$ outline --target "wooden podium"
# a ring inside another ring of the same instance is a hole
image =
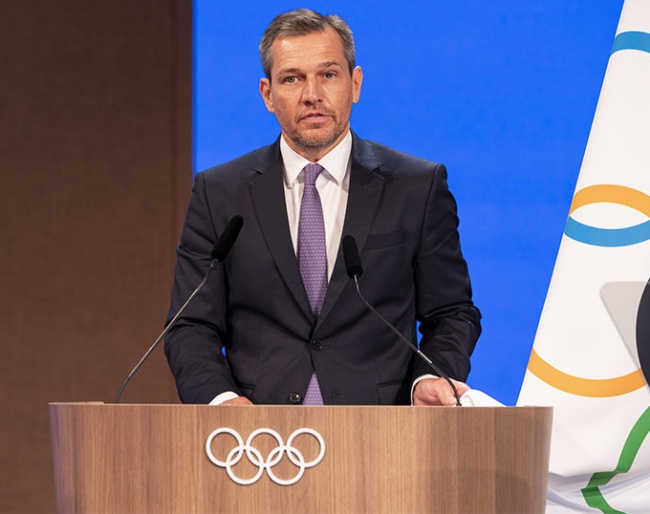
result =
[[[285,513],[355,513],[486,512],[509,513],[545,512],[552,409],[544,407],[500,407],[446,408],[349,406],[339,407],[271,406],[233,407],[83,403],[54,403],[49,406],[57,504],[58,512],[183,513],[216,512]]]

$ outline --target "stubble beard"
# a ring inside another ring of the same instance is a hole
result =
[[[298,132],[294,140],[297,146],[306,151],[312,151],[330,148],[345,131],[347,124],[343,126],[336,125],[325,133],[317,134],[311,134],[303,132]]]
[[[299,147],[305,150],[314,150],[326,148],[333,144],[339,136],[340,134],[331,133],[327,135],[319,137],[312,136],[298,135],[296,142]]]

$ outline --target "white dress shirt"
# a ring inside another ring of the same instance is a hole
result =
[[[340,143],[321,159],[317,162],[325,169],[317,178],[316,185],[322,205],[326,237],[328,281],[331,277],[339,247],[343,228],[349,191],[349,175],[352,140],[350,131]],[[302,196],[304,188],[304,177],[303,168],[311,162],[293,151],[282,136],[280,143],[280,147],[284,165],[284,184],[287,213],[294,250],[297,256],[298,242],[298,231]]]

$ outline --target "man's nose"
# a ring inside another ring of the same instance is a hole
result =
[[[306,79],[304,85],[303,90],[303,94],[302,99],[304,103],[309,104],[314,104],[322,100],[322,87],[317,79]]]

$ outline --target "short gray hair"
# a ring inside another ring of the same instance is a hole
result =
[[[272,64],[271,48],[275,40],[280,37],[305,35],[316,32],[324,32],[328,27],[333,29],[337,32],[341,39],[346,60],[351,74],[355,66],[355,45],[352,31],[346,22],[337,15],[329,15],[325,16],[309,9],[298,9],[278,15],[266,29],[259,45],[259,50],[263,69],[266,76],[270,81]]]

